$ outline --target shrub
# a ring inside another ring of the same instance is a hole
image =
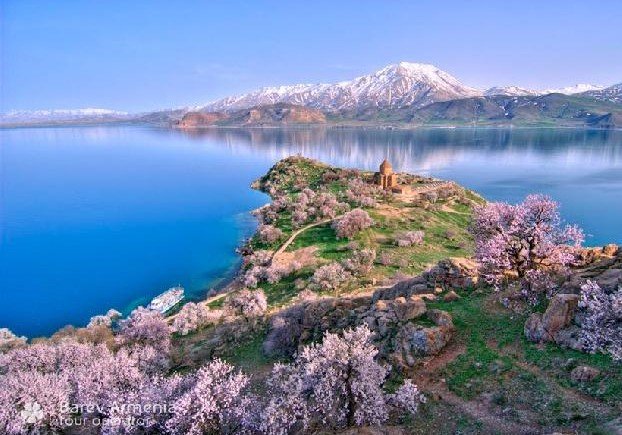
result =
[[[342,238],[348,238],[350,239],[363,230],[370,227],[373,223],[373,221],[367,212],[361,209],[355,209],[346,213],[345,213],[343,217],[333,223],[333,227],[335,230],[337,237]]]
[[[282,239],[284,235],[283,231],[271,225],[261,225],[258,229],[258,235],[260,240],[265,243],[271,244],[276,242]]]
[[[404,233],[399,234],[396,238],[396,245],[402,247],[406,247],[414,245],[418,245],[423,243],[424,235],[424,231],[409,231]]]
[[[376,258],[376,251],[373,249],[365,249],[359,250],[353,252],[351,257],[344,260],[342,262],[343,267],[348,271],[354,275],[363,276],[367,274],[371,271],[374,262]]]
[[[104,315],[99,315],[91,317],[91,318],[86,328],[92,328],[101,326],[110,327],[114,324],[113,323],[120,319],[122,315],[118,310],[111,309]]]
[[[174,402],[175,413],[166,423],[166,427],[169,433],[184,435],[199,435],[207,433],[232,434],[242,432],[245,426],[251,421],[253,402],[247,392],[250,377],[240,372],[236,372],[233,366],[217,358],[198,370],[193,376],[193,385]]]
[[[313,283],[323,290],[334,290],[350,279],[351,275],[343,266],[336,262],[334,262],[329,264],[319,267],[314,273],[311,279]]]
[[[525,293],[533,302],[541,289],[547,287],[547,276],[563,273],[573,261],[576,248],[580,246],[584,238],[583,233],[577,226],[562,226],[557,203],[547,196],[539,195],[529,195],[522,204],[512,205],[504,203],[491,203],[475,208],[473,222],[471,229],[476,245],[476,256],[483,275],[490,282],[498,285],[502,277],[507,273],[516,274],[523,284]]]
[[[622,287],[608,295],[596,282],[588,280],[581,288],[581,295],[579,306],[584,316],[581,322],[581,340],[584,347],[587,351],[609,353],[615,360],[622,360]]]
[[[204,303],[198,303],[190,302],[185,304],[176,316],[171,327],[171,330],[182,335],[186,335],[191,332],[201,328],[211,323],[217,322],[221,318],[222,313],[218,311],[212,311]]]
[[[235,314],[242,315],[245,317],[254,317],[259,316],[265,313],[267,309],[267,300],[263,290],[259,289],[260,290],[251,291],[247,289],[243,289],[228,298],[225,303],[226,308]]]
[[[409,382],[405,383],[394,395],[388,395],[382,390],[389,368],[375,361],[378,351],[371,341],[372,332],[365,325],[355,329],[343,331],[343,336],[326,332],[322,343],[305,346],[292,364],[275,364],[268,384],[270,392],[270,400],[262,414],[262,430],[277,433],[286,433],[297,424],[306,429],[311,421],[316,420],[324,427],[339,428],[346,426],[377,425],[387,420],[390,405],[394,404],[410,412],[417,412],[417,403],[423,400],[416,386]]]

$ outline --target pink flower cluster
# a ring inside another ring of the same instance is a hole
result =
[[[338,238],[346,238],[350,239],[352,238],[361,231],[372,226],[374,222],[366,211],[359,209],[355,209],[346,213],[339,219],[332,224]]]
[[[523,202],[516,205],[504,203],[489,203],[475,209],[471,231],[474,237],[476,246],[476,257],[479,262],[482,274],[490,282],[498,285],[504,276],[513,274],[523,281],[527,293],[537,294],[544,289],[550,289],[548,278],[556,274],[564,273],[569,265],[574,261],[576,249],[582,244],[584,237],[582,230],[575,226],[562,226],[557,203],[547,196],[541,195],[529,195]]]
[[[615,360],[622,360],[622,287],[608,294],[595,282],[589,280],[581,288],[581,295],[579,306],[583,316],[581,320],[581,341],[587,351],[609,353]]]

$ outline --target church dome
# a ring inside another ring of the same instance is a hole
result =
[[[385,159],[381,164],[380,167],[380,173],[386,175],[390,174],[393,172],[391,164]]]

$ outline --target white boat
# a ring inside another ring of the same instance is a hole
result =
[[[180,302],[184,297],[184,288],[181,286],[177,286],[168,289],[168,290],[157,296],[150,302],[147,308],[164,314]]]

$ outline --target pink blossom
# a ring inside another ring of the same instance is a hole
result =
[[[346,213],[345,213],[343,217],[333,223],[333,227],[335,230],[337,237],[342,238],[351,238],[361,231],[369,227],[374,223],[367,212],[361,209],[355,209]]]

